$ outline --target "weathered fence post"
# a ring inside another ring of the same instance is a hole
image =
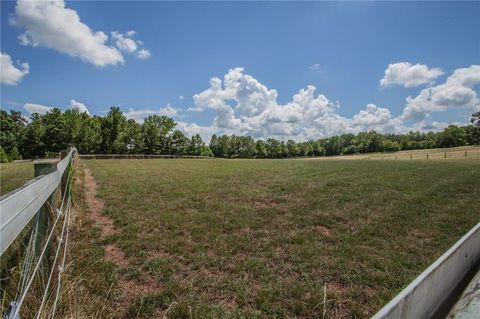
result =
[[[48,228],[49,220],[50,207],[55,207],[54,200],[56,193],[55,191],[44,204],[37,213],[39,220],[37,237],[35,239],[36,248],[36,253],[39,254],[41,253],[42,242],[46,237]],[[42,175],[47,175],[57,170],[58,159],[42,159],[40,160],[35,160],[33,164],[34,164],[34,176],[35,178]],[[46,254],[47,257],[51,254]]]
[[[413,159],[413,154],[410,154],[410,159]]]
[[[429,153],[427,153],[426,156],[427,159],[429,159]]]
[[[467,149],[465,149],[465,157],[467,157]]]
[[[444,158],[447,158],[447,152],[445,150],[444,154]]]

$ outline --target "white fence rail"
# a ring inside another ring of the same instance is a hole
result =
[[[430,266],[402,291],[376,314],[371,319],[396,318],[414,318],[418,319],[425,318],[431,318],[444,315],[438,312],[450,310],[445,308],[446,303],[452,298],[459,286],[464,280],[480,260],[480,222]]]
[[[1,197],[0,200],[0,257],[35,215],[60,184],[62,177],[76,150],[72,149],[65,158],[57,164],[57,170],[49,174],[34,179],[28,182],[23,186],[16,190]]]

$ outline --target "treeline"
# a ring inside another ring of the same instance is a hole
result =
[[[127,119],[121,110],[117,107],[112,107],[106,116],[93,116],[73,110],[68,110],[64,112],[56,108],[43,115],[36,113],[32,115],[28,123],[19,112],[12,111],[8,112],[1,111],[0,155],[2,162],[24,158],[38,158],[52,155],[71,146],[75,146],[81,154],[158,154],[208,156],[213,156],[210,150],[198,134],[189,138],[180,131],[175,129],[176,124],[174,120],[165,116],[154,115],[148,116],[142,124]]]
[[[383,134],[373,131],[356,134],[347,134],[303,142],[296,142],[290,139],[286,142],[275,139],[256,140],[249,136],[224,135],[220,136],[213,135],[208,146],[198,134],[189,138],[176,128],[175,120],[165,116],[153,115],[147,117],[142,124],[127,119],[119,108],[113,106],[106,116],[93,116],[73,110],[62,112],[57,108],[43,115],[33,114],[28,122],[18,112],[11,112],[0,111],[0,158],[2,162],[24,158],[37,158],[52,155],[73,145],[83,154],[152,154],[210,156],[229,158],[282,158],[304,156],[325,156],[377,152],[390,152],[405,150],[449,147],[480,144],[480,112],[473,114],[471,119],[472,125],[462,126],[451,125],[440,132],[410,132],[406,134]]]
[[[256,140],[250,137],[227,135],[219,136],[213,135],[209,146],[215,157],[236,158],[282,158],[304,156],[328,156],[378,152],[393,152],[403,150],[438,148],[480,144],[480,127],[471,125],[463,127],[452,125],[437,133],[433,132],[424,133],[416,132],[410,132],[406,134],[381,134],[374,131],[355,134],[345,134],[321,139],[298,143],[292,140],[285,142],[274,139]]]

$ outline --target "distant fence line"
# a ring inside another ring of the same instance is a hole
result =
[[[469,149],[450,151],[433,151],[425,152],[417,151],[410,153],[404,153],[400,152],[398,153],[388,154],[376,157],[369,157],[372,159],[393,160],[424,159],[445,159],[450,158],[473,157],[480,157],[480,149],[475,148],[473,149]]]
[[[82,159],[92,160],[101,159],[215,159],[214,157],[202,156],[178,155],[165,155],[143,154],[81,154],[78,156]]]

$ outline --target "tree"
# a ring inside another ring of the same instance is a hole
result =
[[[17,159],[20,157],[19,150],[22,146],[22,138],[27,121],[22,117],[21,113],[11,110],[10,114],[0,109],[0,144],[5,153],[8,158],[13,159]]]
[[[142,126],[134,121],[133,119],[129,119],[126,123],[123,129],[120,133],[114,145],[114,149],[115,149],[117,153],[138,154],[143,152],[144,148],[144,143]]]
[[[175,155],[186,155],[188,152],[188,147],[190,142],[188,138],[180,131],[179,130],[175,130],[170,137],[170,154]]]
[[[286,144],[287,152],[287,156],[290,157],[295,157],[299,155],[300,155],[300,149],[295,142],[296,141],[290,140],[288,140]]]
[[[154,115],[149,115],[144,121],[143,126],[143,132],[145,148],[147,154],[166,154],[168,149],[168,135],[175,126],[176,124],[174,120],[168,117],[164,116]]]
[[[459,127],[455,125],[450,125],[441,132],[438,143],[440,147],[450,147],[461,146],[466,145],[466,138],[467,138],[465,129],[461,127]]]
[[[475,126],[480,127],[480,111],[476,111],[478,112],[473,113],[471,117],[470,122]]]
[[[10,161],[10,158],[9,157],[2,147],[0,145],[0,163],[5,163]]]
[[[194,156],[200,156],[202,153],[202,151],[205,146],[201,138],[202,137],[198,134],[192,136],[188,149],[188,154]]]
[[[103,153],[114,153],[119,150],[114,147],[120,145],[117,141],[122,131],[125,127],[127,121],[126,118],[122,112],[118,107],[111,107],[110,111],[108,112],[106,116],[102,118],[101,125],[102,138],[101,151]]]
[[[61,151],[66,149],[72,141],[68,140],[69,136],[68,135],[67,127],[65,118],[62,113],[60,109],[54,108],[41,117],[42,124],[45,129],[43,136],[43,143],[46,152],[53,153],[57,153]]]
[[[210,141],[209,146],[212,152],[215,157],[222,157],[222,154],[220,146],[219,139],[216,134],[213,134],[211,137]]]
[[[255,157],[258,158],[266,158],[268,155],[267,148],[267,144],[262,140],[260,139],[256,141],[255,146]]]
[[[342,151],[342,154],[348,155],[351,154],[357,154],[358,152],[358,147],[355,145],[351,145],[344,147]]]
[[[396,142],[389,140],[384,140],[383,143],[382,147],[383,151],[392,152],[400,151],[400,146],[398,142]]]
[[[469,125],[465,127],[465,128],[467,143],[469,145],[479,145],[480,143],[480,126]]]
[[[44,123],[42,123],[42,119],[40,114],[35,113],[31,115],[31,119],[30,123],[26,127],[22,139],[23,158],[36,158],[44,156],[44,155],[47,150],[44,144],[44,138],[45,130]]]
[[[76,139],[74,140],[74,144],[77,148],[80,154],[84,154],[105,153],[105,151],[101,149],[102,144],[102,118],[97,116],[92,117],[85,113],[81,113],[81,124]]]
[[[218,156],[223,157],[229,157],[231,152],[230,151],[231,146],[230,143],[230,137],[226,135],[223,135],[218,138],[218,150],[220,155]]]
[[[283,157],[283,152],[282,145],[279,141],[275,139],[270,138],[266,140],[267,147],[267,151],[268,157],[273,158],[279,158]]]

